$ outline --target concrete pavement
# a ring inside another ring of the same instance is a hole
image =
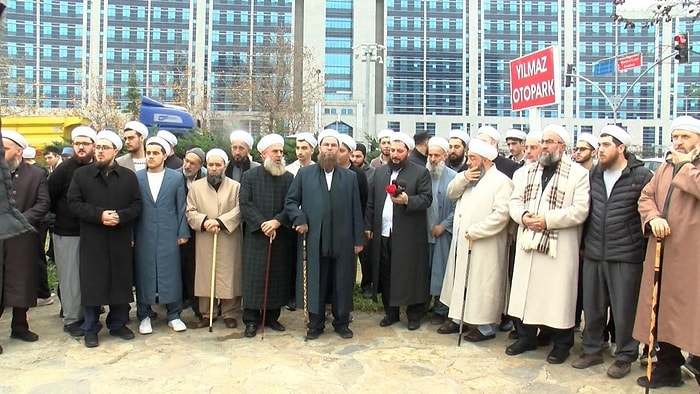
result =
[[[259,337],[222,340],[224,336],[233,333],[242,337],[242,323],[239,318],[239,328],[232,330],[225,328],[221,319],[215,324],[214,331],[189,329],[181,334],[173,332],[162,317],[153,322],[154,334],[138,335],[134,308],[129,326],[136,334],[136,340],[126,341],[110,336],[105,328],[100,334],[100,347],[93,349],[84,348],[82,338],[72,338],[63,332],[58,302],[51,305],[32,309],[29,313],[31,329],[41,336],[38,342],[26,343],[9,338],[10,309],[0,321],[0,343],[5,351],[0,357],[0,393],[130,393],[153,392],[186,393],[227,393],[366,392],[393,393],[402,391],[424,393],[616,393],[644,392],[634,381],[645,372],[636,361],[630,375],[620,380],[609,379],[604,372],[612,361],[609,355],[605,354],[605,364],[582,370],[573,369],[569,364],[580,352],[580,339],[577,335],[572,355],[564,365],[550,365],[544,360],[550,348],[543,348],[514,357],[505,356],[504,349],[509,342],[504,333],[499,333],[496,339],[477,344],[463,342],[458,348],[456,335],[438,335],[427,319],[418,331],[407,331],[405,319],[387,329],[378,326],[381,315],[356,312],[351,327],[355,334],[353,339],[343,340],[334,333],[330,324],[319,340],[304,342],[303,313],[283,311],[280,320],[288,329],[282,333],[266,330],[264,341]],[[655,393],[698,393],[698,385],[687,376],[684,387],[651,390]],[[182,320],[194,321],[191,311],[185,311]],[[164,308],[156,307],[160,317],[165,316]]]

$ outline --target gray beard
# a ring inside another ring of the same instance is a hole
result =
[[[222,182],[225,175],[222,171],[222,173],[218,175],[207,174],[207,180],[209,184],[215,187],[222,183]]]
[[[283,157],[280,164],[276,164],[273,160],[269,158],[265,158],[263,164],[263,165],[267,172],[274,176],[280,176],[286,173],[285,162]]]
[[[437,165],[433,165],[429,162],[426,163],[426,168],[427,168],[432,179],[439,179],[441,176],[443,172],[445,167],[445,163],[444,161],[440,161]]]
[[[196,175],[198,171],[188,171],[183,168],[183,173],[185,177],[190,178],[194,178]]]
[[[10,172],[12,172],[16,171],[21,161],[22,160],[15,158],[12,159],[7,161],[8,169],[9,167]]]
[[[541,153],[538,159],[539,163],[544,166],[547,167],[557,163],[561,160],[561,155],[559,152],[553,151],[555,152],[545,153]]]

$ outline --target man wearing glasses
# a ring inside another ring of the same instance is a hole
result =
[[[590,133],[582,133],[579,134],[576,146],[573,151],[573,157],[574,161],[586,169],[590,171],[593,167],[596,156],[596,152],[598,145],[598,139]]]

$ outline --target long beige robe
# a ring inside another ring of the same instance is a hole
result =
[[[471,324],[492,324],[499,321],[504,308],[507,283],[507,226],[510,221],[508,203],[513,187],[512,180],[492,166],[475,186],[471,186],[460,172],[448,185],[447,194],[450,199],[457,200],[453,223],[453,235],[440,297],[441,302],[449,306],[449,317]],[[472,254],[468,259],[468,242],[465,237],[466,232],[472,239]],[[465,283],[466,281],[466,304],[463,316],[460,316],[463,307]]]
[[[522,319],[525,324],[542,325],[560,329],[573,328],[577,294],[579,255],[579,248],[583,224],[588,215],[589,207],[589,171],[578,164],[572,164],[568,178],[559,182],[565,182],[563,208],[550,210],[545,203],[541,203],[538,212],[531,212],[545,216],[547,228],[559,230],[557,243],[556,258],[531,250],[524,250],[520,243],[524,239],[521,219],[526,210],[523,198],[527,180],[527,170],[517,171],[513,177],[514,188],[509,204],[511,218],[519,225],[513,277],[508,309],[509,315]],[[545,188],[544,193],[549,193],[554,184],[550,181]],[[563,155],[562,161],[572,159],[567,155]],[[541,199],[543,194],[541,188],[537,192]],[[530,166],[538,164],[533,162]]]
[[[672,193],[667,218],[671,232],[665,239],[664,254],[662,266],[662,279],[660,289],[657,340],[670,343],[695,355],[700,355],[700,286],[700,237],[697,232],[700,227],[700,161],[696,161],[691,165],[683,166],[672,181],[673,166],[665,163],[658,168],[652,179],[644,188],[639,199],[639,209],[644,233],[649,236],[633,335],[637,339],[644,343],[648,343],[655,254],[656,239],[646,227],[647,223],[655,218],[661,217],[669,187],[673,183],[675,189]]]
[[[223,223],[225,228],[218,235],[216,258],[215,289],[215,297],[222,299],[231,299],[242,295],[242,233],[241,228],[242,216],[239,204],[239,194],[240,184],[225,176],[217,192],[204,177],[192,183],[188,191],[186,215],[189,226],[197,232],[195,250],[196,267],[195,274],[195,295],[199,297],[209,297],[210,293],[213,252],[213,234],[200,231],[205,218],[218,219]]]

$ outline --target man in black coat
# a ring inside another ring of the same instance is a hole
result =
[[[375,293],[381,293],[386,316],[379,322],[382,327],[390,326],[399,320],[399,306],[407,304],[408,330],[417,330],[420,326],[420,321],[425,312],[426,301],[429,296],[429,266],[427,237],[427,210],[432,202],[432,182],[426,167],[418,165],[408,160],[409,151],[413,148],[413,139],[404,133],[397,132],[392,135],[390,162],[377,168],[366,210],[367,237],[372,239],[373,269],[373,276],[376,286]],[[398,187],[394,190],[386,190],[394,185],[393,180]]]
[[[180,245],[181,269],[183,285],[183,310],[191,307],[197,319],[201,319],[202,316],[199,309],[199,303],[198,299],[194,294],[195,268],[195,242],[196,232],[190,228],[190,241]],[[187,194],[191,183],[206,176],[205,169],[205,152],[200,148],[196,147],[186,151],[183,161],[182,171],[185,188]]]
[[[498,170],[512,179],[515,171],[523,165],[519,164],[499,154],[499,155],[493,162]],[[499,131],[493,127],[489,126],[482,126],[477,131],[477,138],[482,139],[498,149],[498,145],[501,139],[501,136]]]
[[[297,232],[303,236],[306,241],[306,264],[303,264],[303,242],[299,240],[297,280],[297,305],[303,305],[302,299],[307,299],[309,320],[306,338],[310,340],[316,339],[322,334],[325,327],[325,300],[330,288],[334,330],[344,339],[353,338],[353,333],[349,328],[349,315],[353,308],[353,296],[355,272],[355,257],[363,248],[363,224],[358,187],[355,173],[337,165],[337,154],[341,140],[337,132],[333,130],[324,130],[319,136],[319,153],[317,165],[304,167],[299,170],[289,190],[286,200],[285,209]]]
[[[68,194],[68,204],[74,215],[80,219],[80,282],[84,321],[81,327],[85,334],[85,347],[98,347],[98,333],[102,326],[99,321],[100,307],[105,304],[109,305],[109,313],[106,319],[106,324],[111,336],[117,336],[125,340],[134,339],[134,334],[126,325],[128,321],[129,303],[133,301],[133,270],[132,231],[135,220],[140,216],[142,209],[141,193],[135,173],[119,165],[114,158],[123,145],[121,139],[112,131],[104,130],[97,134],[95,142],[95,163],[76,169]]]
[[[226,176],[238,182],[240,182],[243,173],[251,168],[259,166],[260,164],[251,160],[250,157],[250,151],[252,148],[254,140],[252,136],[247,132],[243,130],[237,130],[230,133],[231,153],[231,160],[224,172]]]
[[[428,145],[428,141],[431,136],[426,132],[419,132],[413,135],[414,143],[414,147],[409,155],[409,160],[412,161],[420,166],[426,166],[427,162]]]
[[[355,173],[358,183],[362,213],[364,218],[364,213],[368,196],[368,184],[365,172],[361,169],[353,165],[352,160],[352,154],[356,147],[356,143],[350,135],[344,134],[340,134],[341,142],[338,152],[338,165],[343,168],[347,168]]]

